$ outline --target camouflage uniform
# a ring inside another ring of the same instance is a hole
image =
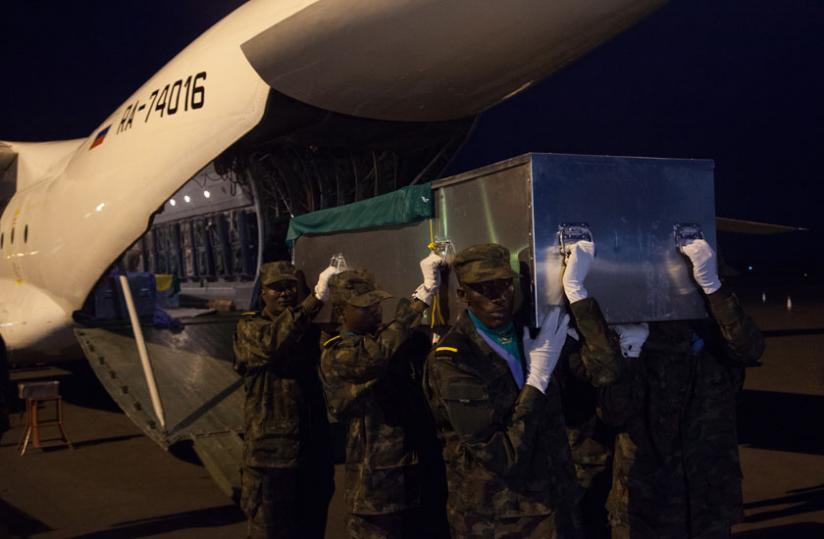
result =
[[[527,384],[519,390],[508,363],[489,347],[465,311],[426,359],[424,375],[424,389],[444,446],[443,452],[449,489],[447,512],[453,536],[464,538],[572,537],[577,535],[579,523],[575,513],[577,490],[561,408],[560,391],[557,380],[554,376],[545,393]],[[474,246],[473,259],[469,260],[468,248],[457,256],[453,266],[460,281],[464,283],[511,277],[514,273],[509,267],[508,252],[500,246]],[[522,328],[516,326],[514,335],[521,336]],[[525,358],[520,337],[521,356]]]
[[[333,490],[332,467],[328,426],[316,369],[319,353],[319,331],[311,322],[323,304],[311,294],[297,307],[287,309],[273,317],[266,310],[245,315],[238,323],[234,337],[235,369],[244,376],[246,395],[244,410],[245,432],[241,501],[241,507],[249,517],[249,537],[323,537],[327,506]],[[294,274],[294,268],[289,263],[271,263],[261,267],[261,283],[265,284]]]
[[[350,512],[348,527],[350,537],[403,537],[407,509],[419,506],[420,494],[419,458],[411,424],[419,410],[414,409],[416,387],[410,374],[410,360],[404,346],[427,304],[418,301],[410,302],[404,299],[399,302],[394,321],[382,327],[374,334],[348,334],[331,337],[324,343],[320,363],[320,374],[330,418],[346,425],[346,461],[345,466],[346,502]],[[349,270],[333,277],[330,283],[333,304],[348,302],[361,308],[390,297],[387,293],[376,289],[371,275],[364,271]]]
[[[605,505],[611,482],[611,465],[614,430],[597,416],[598,389],[610,385],[620,378],[624,363],[619,344],[613,332],[609,330],[597,302],[591,297],[570,304],[570,308],[581,340],[567,339],[556,373],[560,382],[565,422],[577,479],[581,489],[580,509],[587,537],[607,537],[609,533]]]
[[[616,439],[613,485],[608,504],[613,538],[695,538],[728,537],[730,526],[740,518],[742,499],[736,428],[736,397],[743,384],[745,367],[757,363],[765,345],[760,332],[728,289],[723,288],[707,296],[708,308],[715,321],[651,323],[649,336],[638,359],[627,359],[628,369],[617,384],[600,389],[601,414],[605,421],[622,428]]]

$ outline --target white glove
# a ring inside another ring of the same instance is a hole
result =
[[[443,257],[431,251],[427,257],[420,261],[420,266],[423,278],[423,285],[427,288],[431,289],[436,288],[440,285],[440,275],[439,268],[444,262]]]
[[[693,276],[698,285],[702,288],[705,294],[711,294],[720,289],[721,285],[717,270],[717,261],[715,253],[707,242],[702,239],[696,239],[687,244],[680,247],[680,251],[689,258],[692,265]]]
[[[342,270],[330,265],[320,273],[317,283],[314,289],[314,294],[317,299],[323,302],[328,301],[329,295],[329,281],[332,276],[340,272]]]
[[[563,276],[563,283],[564,291],[570,303],[573,303],[584,299],[588,297],[588,293],[583,284],[586,277],[590,269],[595,256],[595,247],[593,242],[589,241],[578,241],[570,247],[566,258],[565,265],[566,265]]]
[[[535,339],[530,339],[528,328],[524,328],[524,336],[523,340],[524,350],[527,357],[528,373],[526,384],[534,387],[545,394],[551,376],[559,360],[561,352],[567,336],[567,330],[569,322],[569,315],[562,312],[561,307],[553,307],[545,318]]]
[[[431,251],[428,256],[419,262],[423,278],[423,283],[417,288],[413,294],[414,297],[422,301],[428,305],[430,305],[436,291],[440,284],[440,275],[439,268],[444,262],[443,257]]]
[[[647,323],[642,323],[638,324],[617,324],[609,326],[618,334],[620,341],[620,346],[622,354],[625,358],[637,358],[641,355],[642,348],[649,334],[649,327]]]

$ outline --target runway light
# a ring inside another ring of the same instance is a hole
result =
[[[788,311],[792,311],[792,300],[790,296],[788,296],[786,302],[786,310]]]
[[[187,195],[184,196],[184,200],[186,203],[190,203],[191,202],[191,198]]]
[[[749,265],[747,269],[749,270],[747,271],[753,271],[753,266],[751,265]]]
[[[171,206],[175,206],[176,204],[176,203],[175,199],[170,199],[169,202]]]
[[[95,207],[97,212],[101,212],[104,207],[105,207],[105,203],[101,203]]]
[[[209,191],[208,190],[204,190],[203,193],[204,197],[208,199],[211,195]]]
[[[762,303],[766,303],[766,293],[764,292],[762,292],[761,299]]]
[[[803,275],[804,278],[807,278],[808,277],[808,273],[806,272],[804,272]]]

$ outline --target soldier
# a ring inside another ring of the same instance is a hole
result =
[[[575,505],[578,494],[562,413],[558,382],[552,375],[567,339],[568,315],[561,315],[559,307],[550,311],[534,340],[513,323],[514,277],[507,248],[493,243],[465,248],[454,260],[453,268],[459,282],[458,294],[468,307],[426,360],[424,387],[443,442],[449,489],[447,512],[453,537],[487,538],[578,537],[582,532]],[[617,345],[605,337],[607,328],[596,302],[587,296],[583,283],[595,250],[591,242],[580,242],[573,247],[564,271],[564,288],[576,316],[582,342],[568,345],[568,352],[608,366],[617,353]]]
[[[381,301],[392,296],[376,287],[373,277],[364,270],[347,270],[335,276],[331,282],[334,317],[340,324],[338,335],[330,338],[323,344],[320,372],[330,417],[346,425],[346,500],[350,513],[347,525],[349,535],[354,538],[400,538],[409,535],[412,522],[410,511],[420,505],[419,457],[414,436],[414,423],[421,411],[414,408],[415,393],[420,390],[410,376],[411,364],[408,347],[412,328],[430,303],[438,284],[438,267],[443,260],[438,256],[432,253],[420,263],[425,282],[415,291],[412,301],[400,299],[393,322],[381,326],[382,312]]]
[[[328,427],[317,372],[320,332],[311,322],[328,297],[328,281],[337,270],[331,267],[321,273],[314,291],[298,305],[298,278],[294,266],[287,261],[264,263],[260,271],[261,297],[265,306],[262,311],[246,314],[238,323],[234,338],[235,368],[244,378],[246,397],[244,409],[245,431],[242,478],[241,506],[248,519],[248,536],[254,538],[320,538],[324,536],[327,506],[333,490],[333,474]]]
[[[564,288],[577,328],[565,345],[556,373],[558,377],[569,444],[579,487],[579,510],[583,523],[585,536],[592,539],[609,537],[608,519],[605,507],[611,483],[611,464],[614,430],[600,419],[597,412],[598,391],[620,380],[624,363],[616,335],[609,330],[598,305],[582,284],[594,254],[592,242],[579,242],[571,250],[563,278]]]
[[[609,515],[613,538],[729,538],[731,525],[740,518],[742,500],[741,476],[736,433],[736,397],[743,384],[745,367],[756,364],[765,348],[762,336],[730,290],[721,284],[717,272],[714,252],[704,240],[697,240],[681,248],[691,262],[694,279],[705,294],[710,320],[687,322],[659,322],[642,325],[614,327],[621,337],[621,347],[627,358],[627,369],[619,382],[600,390],[601,409],[604,420],[620,428],[615,444],[613,483],[608,502]]]

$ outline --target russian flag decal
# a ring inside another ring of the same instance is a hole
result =
[[[90,146],[90,150],[102,144],[111,126],[111,124],[100,131],[96,136],[94,140]]]

